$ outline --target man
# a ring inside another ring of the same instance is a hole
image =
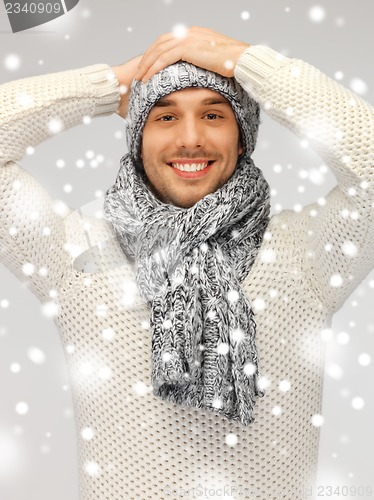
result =
[[[174,498],[207,495],[270,499],[311,497],[317,464],[318,434],[311,417],[321,413],[324,347],[320,332],[373,265],[372,155],[373,123],[369,105],[305,63],[281,57],[269,48],[248,46],[206,29],[192,28],[182,40],[165,34],[140,58],[113,69],[118,79],[108,78],[108,67],[98,66],[13,83],[2,87],[7,113],[1,125],[2,169],[1,258],[19,277],[26,262],[48,273],[29,273],[26,278],[41,301],[48,301],[50,288],[56,290],[59,309],[56,322],[67,350],[80,435],[81,487],[82,498]],[[83,116],[116,112],[128,117],[129,154],[123,159],[116,183],[107,193],[106,212],[110,222],[85,220],[74,213],[62,217],[52,210],[52,201],[29,175],[14,163],[28,146],[44,140],[50,116],[58,116],[67,127],[81,122]],[[339,182],[322,203],[306,207],[299,213],[284,212],[268,220],[268,186],[250,158],[255,142],[258,120],[255,102],[282,123],[310,141],[334,171]],[[18,108],[16,95],[26,89],[34,104],[26,112]],[[120,85],[129,87],[134,77],[145,82],[133,85],[130,104],[126,92],[117,103]],[[30,222],[30,207],[39,212],[39,218]],[[95,272],[87,273],[91,258],[96,266]],[[237,82],[249,95],[238,90]]]

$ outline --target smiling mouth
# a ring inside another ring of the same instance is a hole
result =
[[[187,163],[179,162],[168,163],[168,165],[182,172],[197,172],[205,170],[205,169],[210,166],[215,162],[213,161],[206,161],[204,162],[197,162],[195,163],[191,162]]]

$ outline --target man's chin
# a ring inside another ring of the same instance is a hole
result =
[[[165,196],[164,203],[171,204],[180,208],[186,208],[184,209],[190,208],[193,206],[209,194],[215,191],[213,190],[208,190],[198,193],[194,192],[189,196],[184,193],[179,196],[176,194],[167,198]]]
[[[222,185],[214,186],[193,186],[183,185],[175,186],[173,190],[169,189],[158,189],[147,179],[149,188],[158,199],[163,203],[175,206],[181,208],[190,208],[193,206],[203,198],[219,189]]]

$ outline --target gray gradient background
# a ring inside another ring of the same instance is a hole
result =
[[[264,43],[289,56],[304,59],[334,78],[337,71],[343,72],[342,83],[349,88],[352,78],[361,78],[369,86],[364,98],[373,102],[373,31],[374,8],[373,0],[265,0],[261,1],[233,0],[229,2],[206,0],[136,0],[116,1],[83,0],[68,14],[45,25],[13,35],[2,2],[0,6],[0,82],[103,62],[115,65],[143,52],[156,37],[178,24],[206,26],[252,44]],[[4,267],[0,266],[0,500],[78,500],[76,440],[71,396],[62,347],[53,321],[43,316],[39,302]],[[318,484],[322,486],[371,485],[374,493],[374,401],[372,383],[374,372],[374,360],[367,366],[361,366],[357,358],[362,352],[374,356],[374,272],[372,272],[349,299],[334,319],[328,349],[327,367],[334,363],[341,367],[340,379],[326,373],[323,416],[325,420],[321,432]],[[57,198],[76,208],[100,197],[115,179],[120,156],[126,151],[123,136],[123,120],[114,115],[62,133],[37,148],[33,155],[26,155],[21,163]],[[273,214],[281,208],[292,208],[297,204],[307,204],[326,194],[336,182],[329,171],[320,186],[300,177],[300,171],[319,169],[323,162],[315,153],[302,147],[299,140],[263,114],[258,146],[254,156],[256,164],[263,169],[273,189]],[[326,9],[324,22],[316,23],[309,18],[309,9],[316,4]],[[30,347],[39,347],[47,357],[41,365],[31,362],[27,354]],[[20,68],[10,72],[3,63],[8,54],[17,54],[21,60]],[[23,416],[16,414],[15,407],[20,400],[29,404],[29,412]],[[366,403],[362,410],[352,409],[351,400],[361,396]],[[91,166],[86,151],[102,156],[97,167]],[[339,341],[341,331],[349,334],[349,343],[342,345]],[[15,362],[21,365],[20,373],[12,373],[9,366]],[[58,159],[65,160],[65,167],[60,169],[55,165]],[[250,20],[241,19],[242,11],[250,12]],[[280,174],[272,170],[275,164],[283,166]],[[76,168],[77,159],[85,160],[83,168]],[[70,194],[63,191],[66,184],[73,186]],[[360,498],[358,493],[343,498]],[[297,191],[302,184],[306,192]]]

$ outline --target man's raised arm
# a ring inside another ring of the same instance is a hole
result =
[[[85,116],[103,115],[117,111],[119,103],[119,94],[118,83],[113,72],[107,65],[96,65],[81,69],[28,78],[4,84],[0,88],[0,259],[17,276],[31,284],[34,292],[41,298],[45,298],[52,282],[58,278],[53,274],[70,263],[69,256],[64,248],[66,241],[64,216],[54,209],[53,201],[41,185],[15,162],[21,160],[28,147],[34,147],[59,131],[82,123]]]
[[[286,58],[267,47],[257,46],[246,49],[238,61],[235,71],[235,76],[239,82],[271,117],[291,130],[301,138],[308,140],[309,145],[322,157],[337,178],[337,186],[320,202],[307,206],[299,213],[293,214],[293,225],[298,228],[297,238],[305,250],[303,266],[305,274],[323,304],[332,312],[338,310],[356,287],[374,267],[374,119],[373,108],[361,98],[324,74],[314,67],[300,60]]]

